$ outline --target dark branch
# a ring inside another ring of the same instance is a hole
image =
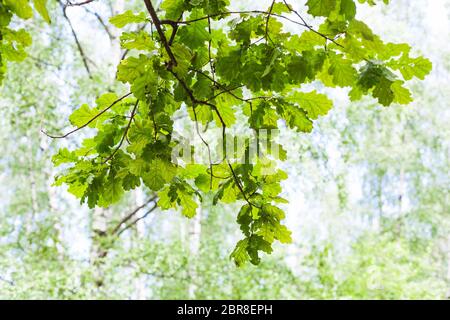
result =
[[[187,84],[176,72],[172,70],[173,59],[167,66],[168,71],[170,72],[181,85],[190,99],[193,105],[193,109],[195,110],[195,106],[199,104],[209,106],[216,114],[222,126],[222,135],[224,142],[226,138],[226,124],[216,105],[210,102],[197,99],[194,94],[192,89]],[[187,21],[178,21],[168,20],[160,21],[158,18],[150,0],[144,0],[145,3],[159,34],[163,44],[169,57],[173,56],[173,54],[165,36],[161,28],[162,23],[168,24],[175,28],[178,24],[188,24],[192,22],[208,19],[215,16],[223,15],[223,13],[216,14],[193,20]],[[229,160],[227,158],[227,162],[235,182],[243,196],[243,197],[250,206],[257,207],[257,206],[250,202]],[[268,14],[267,12],[261,11],[251,11],[248,13],[263,13]],[[240,13],[240,14],[245,12],[227,12],[226,14]],[[275,16],[280,16],[276,14],[272,14]],[[202,139],[204,143],[207,142]],[[283,17],[285,18],[289,20],[289,18]],[[210,146],[206,143],[208,147]]]
[[[162,29],[162,25],[153,6],[151,2],[151,0],[144,0],[144,2],[153,22],[158,33],[161,41],[171,61],[171,62],[168,67],[170,70],[173,66],[177,66],[177,62],[175,57],[168,42],[163,30]]]

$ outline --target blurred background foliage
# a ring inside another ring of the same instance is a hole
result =
[[[0,299],[352,299],[447,299],[450,286],[450,107],[450,44],[444,40],[449,38],[450,0],[434,0],[425,6],[424,1],[396,0],[391,5],[361,10],[360,17],[387,40],[406,42],[433,61],[434,71],[424,82],[413,84],[415,102],[406,107],[383,108],[370,99],[356,104],[348,102],[345,94],[333,95],[336,107],[327,118],[321,119],[311,136],[285,132],[279,138],[290,142],[289,159],[284,165],[290,177],[284,184],[288,224],[294,235],[293,245],[276,248],[275,253],[264,257],[260,265],[237,269],[228,256],[239,234],[236,218],[238,206],[203,207],[195,220],[187,220],[178,213],[154,211],[113,240],[99,237],[92,226],[96,216],[106,214],[80,205],[61,188],[52,187],[54,171],[50,159],[55,150],[63,144],[70,145],[78,141],[50,141],[39,130],[58,131],[67,126],[67,115],[81,103],[92,102],[101,91],[114,89],[114,70],[122,54],[118,46],[117,30],[103,24],[113,13],[140,6],[140,1],[97,1],[89,7],[68,7],[68,15],[87,57],[91,76],[87,74],[67,20],[63,16],[58,2],[51,2],[52,24],[16,21],[31,32],[34,40],[27,59],[23,63],[10,65],[0,95],[0,135],[2,150],[0,161]],[[147,197],[144,190],[138,190],[116,206],[107,210],[108,224],[112,225],[141,205]],[[241,8],[245,1],[235,1]]]

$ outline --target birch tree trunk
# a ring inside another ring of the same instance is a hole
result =
[[[134,281],[135,299],[140,300],[145,300],[146,298],[145,282],[146,278],[144,275],[141,275],[136,277]],[[135,240],[139,241],[141,239],[145,236],[145,226],[143,220],[139,220],[135,226],[135,232],[136,236],[130,239],[131,242]],[[145,200],[144,197],[144,191],[140,188],[135,189],[135,204],[137,207],[143,204]],[[133,245],[133,243],[130,244]]]
[[[104,285],[104,279],[103,260],[107,254],[107,250],[105,247],[105,238],[107,235],[107,230],[108,222],[110,214],[110,210],[102,208],[94,208],[92,215],[92,235],[91,258],[91,263],[94,268],[94,280],[97,287],[100,288]]]
[[[449,234],[447,241],[447,278],[447,299],[450,300],[450,236]]]
[[[105,247],[106,237],[108,234],[108,226],[113,214],[110,209],[99,208],[95,208],[92,213],[92,235],[91,258],[91,263],[94,268],[94,273],[95,283],[98,288],[102,287],[104,283],[104,278],[103,261],[107,254],[107,248]],[[117,40],[119,35],[119,31],[116,29],[111,30],[113,38],[117,41],[112,41],[111,46],[111,61],[117,61],[121,55],[121,49]],[[124,0],[110,1],[111,10],[113,15],[124,11]]]
[[[197,265],[196,261],[198,258],[200,248],[201,238],[201,228],[202,212],[202,208],[199,208],[195,217],[190,221],[189,230],[189,247],[190,255],[189,272],[189,276],[191,280],[188,290],[188,295],[189,299],[194,299],[196,295],[198,282],[197,279],[198,278],[197,271]]]

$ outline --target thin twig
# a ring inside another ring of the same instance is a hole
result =
[[[208,48],[208,52],[210,68],[213,80],[215,81],[215,69],[211,51],[212,45],[212,35],[211,24],[211,20],[209,16],[208,19],[208,29],[209,35]]]
[[[115,39],[116,38],[109,29],[108,25],[105,22],[101,16],[96,12],[94,12],[85,7],[82,8],[88,13],[95,16],[98,21],[101,25],[107,34],[111,41]]]
[[[116,234],[119,230],[122,225],[127,222],[136,214],[142,209],[146,207],[149,203],[154,202],[157,198],[157,196],[154,196],[151,198],[143,204],[135,209],[130,213],[125,216],[116,226],[112,229],[111,234]]]
[[[122,55],[120,59],[120,61],[124,60],[130,51],[130,49],[125,49],[127,50],[124,50]],[[144,24],[142,25],[138,28],[136,32],[139,32],[145,29],[146,25],[147,24]]]
[[[130,127],[136,113],[138,107],[139,101],[140,100],[137,100],[133,109],[131,113],[130,118],[121,140],[118,145],[110,156],[105,159],[103,163],[104,164],[111,160],[121,147],[126,138]]]
[[[175,39],[176,34],[178,30],[178,25],[174,25],[173,27],[172,25],[172,33],[170,37],[169,42],[168,41],[169,46],[172,46],[173,42]],[[179,17],[178,21],[180,21],[182,19],[183,15],[183,13],[181,13],[181,15]]]
[[[61,6],[63,13],[63,15],[66,20],[67,21],[70,28],[75,42],[81,57],[82,61],[90,79],[92,79],[92,76],[88,62],[87,56],[85,54],[83,47],[82,47],[77,34],[70,19],[67,14],[66,10],[67,8],[67,3],[65,6],[61,0],[59,2]]]
[[[185,25],[212,18],[220,16],[234,15],[249,14],[257,14],[270,15],[290,22],[304,27],[324,38],[329,41],[341,47],[344,47],[333,39],[325,35],[314,29],[302,19],[302,22],[297,21],[283,15],[274,13],[270,13],[266,11],[260,10],[250,10],[248,11],[229,11],[212,14],[194,19],[190,20],[181,21],[177,21],[168,19],[161,20],[160,23],[163,24],[167,24],[173,26],[179,24],[185,24]],[[294,12],[291,8],[292,12]]]
[[[248,102],[252,100],[259,100],[257,99],[266,100],[271,99],[274,97],[266,96],[259,96],[248,98],[243,98],[238,96],[231,91],[233,91],[243,87],[243,85],[238,86],[233,88],[228,88],[224,85],[220,83],[204,72],[193,68],[189,68],[189,70],[193,71],[205,77],[211,81],[218,87],[223,90],[223,91],[215,95],[206,101],[210,101],[214,99],[219,95],[227,93],[234,97],[234,98],[243,102]]]
[[[301,19],[303,25],[311,31],[322,37],[331,42],[342,48],[343,48],[343,46],[335,41],[335,39],[333,39],[321,33],[316,30],[309,24],[306,21],[301,15],[288,4],[286,0],[283,0],[283,1],[285,5],[291,13],[293,13],[298,17]]]
[[[174,25],[178,24],[182,24],[186,25],[211,18],[217,17],[220,16],[235,15],[248,14],[260,14],[269,15],[269,12],[261,10],[249,10],[247,11],[228,11],[220,12],[193,19],[190,20],[178,21],[167,19],[161,20],[160,23],[163,24]],[[302,23],[294,20],[280,14],[272,13],[271,14],[271,15],[291,22],[305,27],[307,26]]]
[[[152,208],[147,211],[144,215],[138,218],[137,218],[128,224],[122,229],[117,233],[117,236],[119,236],[124,232],[133,226],[138,222],[141,220],[145,219],[146,217],[156,209],[157,209],[157,205],[155,204]]]
[[[271,42],[273,42],[269,34],[269,25],[270,19],[274,5],[275,5],[275,0],[273,0],[268,12],[268,14],[266,20],[265,30],[265,34],[266,42],[268,38]]]
[[[211,154],[211,150],[209,145],[207,141],[205,140],[200,132],[198,122],[196,110],[195,105],[192,107],[193,111],[196,129],[197,134],[202,141],[205,146],[206,146],[208,153],[209,160],[210,178],[210,189],[212,189],[213,183],[213,167]]]
[[[110,109],[115,105],[120,102],[124,99],[132,94],[131,92],[130,92],[115,101],[109,106],[103,110],[83,125],[65,134],[60,136],[52,135],[49,134],[42,129],[41,130],[42,133],[51,138],[56,139],[60,139],[65,138],[78,131],[86,127],[94,121],[99,117]]]
[[[85,0],[85,1],[77,3],[73,3],[69,1],[68,0],[65,6],[67,7],[68,5],[69,7],[72,6],[81,6],[86,5],[95,1],[96,0]]]

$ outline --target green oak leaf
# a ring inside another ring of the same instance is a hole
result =
[[[133,13],[133,11],[129,10],[123,13],[116,15],[115,16],[110,18],[109,22],[118,28],[122,28],[129,24],[136,23],[141,23],[146,22],[147,18],[144,12],[141,12],[137,14]]]

